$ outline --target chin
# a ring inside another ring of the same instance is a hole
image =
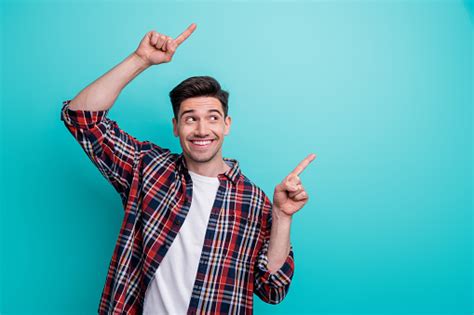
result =
[[[214,152],[210,154],[196,154],[188,152],[188,157],[192,160],[199,163],[205,163],[211,161],[217,154],[217,152]]]
[[[209,162],[214,158],[214,156],[210,156],[206,157],[207,156],[201,156],[197,157],[193,155],[191,155],[191,159],[196,162],[200,163],[204,163]]]

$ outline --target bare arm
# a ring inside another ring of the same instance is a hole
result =
[[[290,228],[293,214],[301,209],[307,202],[309,198],[303,186],[299,177],[300,173],[316,158],[316,154],[310,154],[279,184],[275,188],[274,192],[272,213],[273,221],[271,232],[270,242],[268,252],[269,268],[272,272],[279,269],[285,261],[288,255],[290,248]]]
[[[70,103],[69,108],[73,110],[77,109],[94,111],[105,110],[111,108],[120,93],[125,86],[139,74],[149,67],[142,58],[141,58],[134,52],[127,57],[127,58],[82,90]]]
[[[174,54],[177,48],[195,29],[196,25],[193,23],[181,34],[175,39],[165,35],[152,31],[148,32],[142,40],[137,50],[128,56],[120,63],[86,87],[70,102],[69,107],[72,110],[85,110],[94,111],[105,110],[111,108],[118,96],[126,85],[138,75],[152,65],[169,62]]]

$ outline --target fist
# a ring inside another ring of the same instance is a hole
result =
[[[135,52],[147,65],[154,65],[170,62],[178,46],[187,39],[196,28],[196,24],[192,23],[188,28],[175,39],[166,35],[153,31],[148,32],[141,41]]]

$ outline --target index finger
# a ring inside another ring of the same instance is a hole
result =
[[[176,44],[179,45],[186,39],[187,39],[196,28],[196,24],[194,23],[192,23],[187,29],[178,36],[175,40]]]
[[[304,160],[300,162],[297,166],[291,173],[295,175],[299,175],[315,158],[317,156],[314,154],[309,154]]]

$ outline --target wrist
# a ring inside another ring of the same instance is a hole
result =
[[[133,52],[131,56],[131,58],[140,70],[144,70],[151,66],[151,65],[146,59],[139,55],[135,52]]]
[[[273,207],[272,210],[272,219],[274,222],[276,221],[284,223],[291,223],[292,219],[292,215],[288,215],[286,214],[278,208],[277,207]]]

